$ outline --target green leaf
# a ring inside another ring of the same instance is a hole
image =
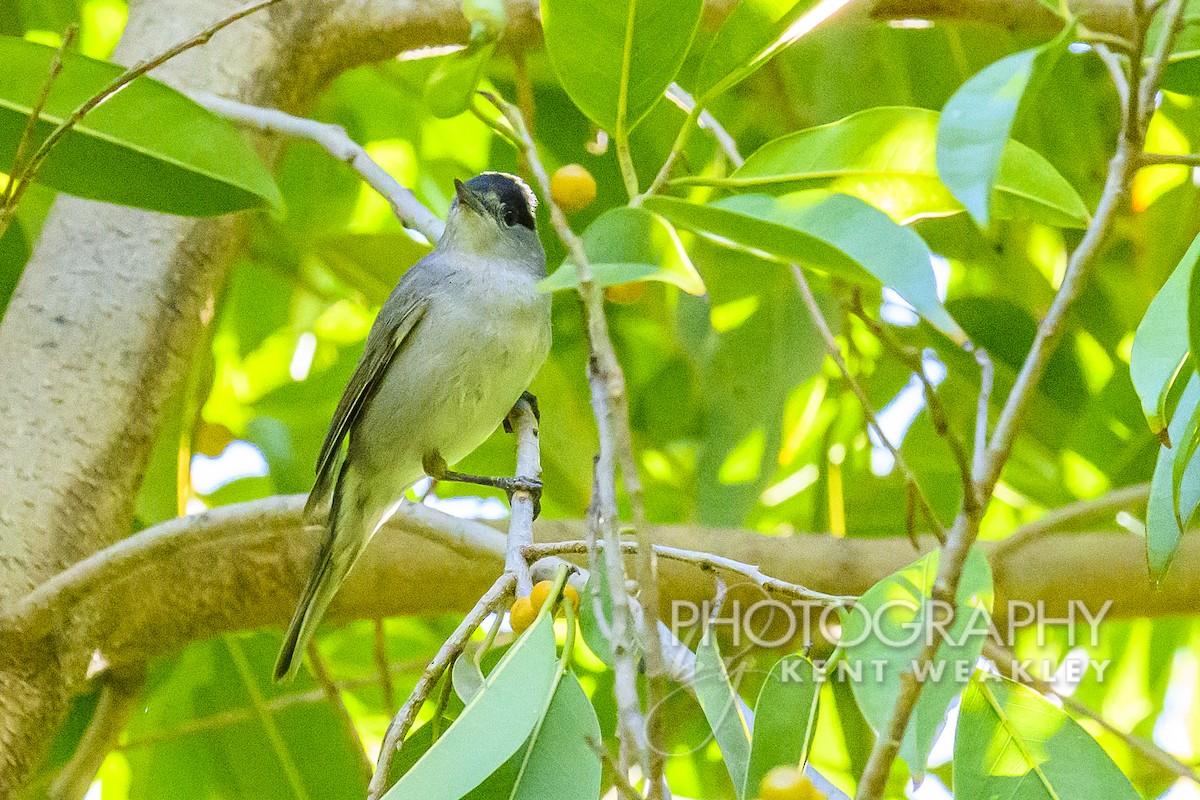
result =
[[[749,731],[740,700],[727,672],[714,634],[707,631],[697,648],[693,685],[696,696],[722,754],[726,768],[740,799],[745,796],[745,789],[751,754]]]
[[[594,221],[582,235],[584,249],[593,270],[594,279],[602,286],[606,286],[640,280],[655,280],[672,284],[693,295],[703,295],[706,291],[704,283],[688,256],[674,228],[662,217],[639,208],[621,207],[610,210]],[[553,291],[576,287],[577,281],[574,265],[566,260],[562,266],[540,284],[541,291]]]
[[[1160,83],[1161,88],[1172,92],[1195,96],[1200,94],[1200,52],[1193,50],[1183,52],[1173,53],[1164,69]]]
[[[329,702],[277,704],[303,693],[321,691],[316,681],[303,670],[296,683],[285,687],[273,683],[269,678],[280,640],[278,634],[226,635],[190,645],[177,655],[155,661],[148,670],[145,690],[125,730],[129,776],[128,798],[141,800],[169,797],[181,800],[209,800],[220,797],[322,798],[366,796],[367,775],[363,771],[361,746]]]
[[[992,575],[985,554],[977,547],[973,547],[962,573],[955,602],[955,618],[931,663],[918,663],[932,626],[944,624],[947,610],[930,603],[941,551],[935,551],[874,585],[844,617],[842,639],[847,665],[862,670],[862,679],[853,681],[853,691],[865,718],[877,733],[888,728],[901,690],[901,674],[913,671],[914,663],[926,673],[916,676],[925,683],[899,751],[914,776],[922,773],[949,704],[963,688],[975,666],[987,634],[987,615],[993,603]]]
[[[895,220],[904,224],[925,217],[944,216],[961,212],[963,207],[937,178],[936,143],[939,114],[931,110],[907,107],[880,107],[862,111],[835,122],[790,134],[765,144],[727,178],[688,178],[679,183],[711,185],[738,191],[788,190],[824,188],[855,196],[888,213]],[[1087,227],[1089,211],[1073,187],[1037,152],[1015,140],[1006,141],[996,180],[993,215],[997,218],[1026,218],[1061,227],[1078,228]]]
[[[924,317],[957,342],[965,341],[965,334],[939,301],[928,248],[916,233],[891,221],[884,213],[853,197],[820,191],[790,193],[777,197],[752,194],[740,195],[701,205],[670,197],[648,197],[644,205],[682,227],[704,232],[806,267],[815,269],[857,284],[891,286]]]
[[[80,197],[181,215],[210,216],[244,209],[281,206],[280,192],[260,159],[237,129],[175,90],[151,78],[139,78],[91,112],[63,138],[46,159],[37,177],[40,183]],[[0,36],[0,118],[0,171],[11,169],[20,137],[45,79],[54,49],[20,39]],[[120,66],[68,53],[35,131],[39,142],[76,108],[125,71]]]
[[[743,796],[755,797],[762,779],[773,767],[784,765],[795,766],[806,761],[814,736],[820,686],[812,662],[802,655],[789,655],[779,660],[772,669],[760,690],[756,704],[750,757]]]
[[[485,679],[478,660],[481,656],[481,652],[484,642],[469,642],[454,663],[451,677],[454,690],[464,704],[469,703],[483,686]]]
[[[2,320],[8,304],[30,256],[30,249],[23,227],[18,220],[12,219],[8,228],[0,238],[0,320]]]
[[[638,281],[654,279],[659,271],[658,266],[642,263],[597,263],[591,265],[594,282],[599,286],[604,287]],[[547,293],[577,288],[578,282],[575,267],[571,262],[564,262],[561,267],[538,284],[539,290]]]
[[[700,19],[702,0],[678,0],[669,4],[652,0],[612,0],[600,4],[589,0],[541,0],[540,5],[547,53],[556,74],[571,100],[595,123],[609,132],[631,131],[661,97],[682,66]]]
[[[554,686],[556,671],[555,644],[552,616],[543,613],[531,628],[514,644],[488,676],[483,686],[455,721],[420,760],[384,796],[390,800],[428,800],[435,797],[462,797],[480,784],[519,750],[543,714]]]
[[[1200,257],[1200,235],[1192,243],[1178,265],[1148,307],[1137,329],[1130,356],[1130,376],[1142,405],[1142,409],[1152,432],[1167,444],[1171,441],[1167,428],[1170,418],[1167,408],[1167,399],[1189,352],[1189,293],[1196,264]]]
[[[1151,577],[1158,582],[1165,575],[1177,550],[1185,524],[1190,520],[1200,502],[1200,462],[1193,443],[1190,449],[1187,445],[1187,432],[1195,423],[1194,417],[1200,414],[1200,376],[1192,375],[1179,400],[1174,416],[1167,430],[1170,438],[1175,444],[1174,448],[1161,446],[1151,482],[1151,490],[1147,508],[1146,533],[1147,558]],[[1176,478],[1176,462],[1185,464]]]
[[[957,728],[954,755],[954,785],[956,796],[1010,800],[1140,800],[1141,796],[1095,740],[1065,712],[1032,690],[1010,680],[980,673],[964,693]]]
[[[1073,25],[1046,45],[1016,53],[995,62],[968,80],[946,103],[938,126],[936,163],[942,181],[980,224],[985,226],[989,223],[993,189],[999,170],[999,165],[1023,99],[1035,92],[1038,84],[1047,76],[1073,37]]]
[[[781,50],[800,38],[801,32],[789,32],[795,22],[814,5],[813,0],[741,0],[722,25],[702,61],[697,79],[696,94],[703,103],[736,85],[759,69]]]
[[[496,45],[495,39],[486,38],[479,41],[472,40],[466,49],[444,57],[430,76],[424,91],[424,99],[434,117],[443,118],[454,117],[468,110],[473,102],[476,90]]]
[[[468,800],[594,800],[601,794],[601,763],[593,744],[599,745],[602,740],[601,729],[594,708],[576,677],[569,671],[564,674],[540,724],[523,747],[487,780],[463,799]]]
[[[1197,405],[1188,417],[1182,436],[1177,439],[1173,449],[1172,466],[1172,505],[1180,531],[1186,530],[1195,511],[1194,504],[1189,508],[1184,498],[1187,474],[1200,442],[1200,404]]]

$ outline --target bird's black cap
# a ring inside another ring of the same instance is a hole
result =
[[[506,173],[496,172],[485,172],[465,182],[465,186],[500,220],[510,226],[518,224],[535,231],[535,220],[534,215],[538,201],[529,186],[520,178]]]

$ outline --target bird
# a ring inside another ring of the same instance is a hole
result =
[[[537,284],[546,276],[546,256],[535,226],[536,197],[524,180],[503,172],[485,172],[464,182],[457,180],[444,231],[434,248],[403,275],[380,311],[368,335],[364,352],[339,402],[317,460],[316,479],[305,506],[304,520],[324,525],[324,538],[276,660],[275,681],[295,678],[308,643],[334,595],[377,528],[398,505],[405,492],[423,476],[499,487],[509,492],[527,490],[540,499],[540,480],[466,475],[447,469],[479,446],[501,425],[522,395],[532,397],[527,391],[551,347],[551,299]]]

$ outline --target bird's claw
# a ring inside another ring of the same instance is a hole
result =
[[[518,403],[522,400],[526,401],[529,405],[535,419],[540,423],[540,411],[537,396],[528,391],[524,391],[518,401]],[[514,404],[514,408],[505,418],[503,422],[503,426],[506,433],[513,433],[513,429],[511,421],[512,414],[516,411],[516,404]]]
[[[503,487],[506,492],[511,509],[514,492],[521,491],[528,493],[533,501],[533,516],[535,520],[539,517],[541,508],[540,503],[543,487],[541,479],[517,476],[517,477],[503,479]]]

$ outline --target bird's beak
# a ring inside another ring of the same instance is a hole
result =
[[[486,215],[487,211],[481,201],[466,184],[456,178],[454,181],[456,194],[460,204],[469,208],[476,213],[482,215]]]

